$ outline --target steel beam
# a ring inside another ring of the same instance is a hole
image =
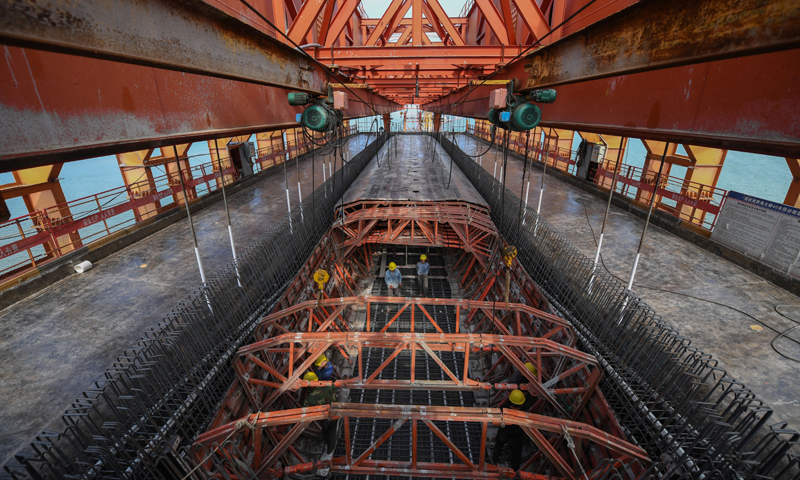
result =
[[[90,0],[79,2],[67,0],[33,0],[24,2],[0,2],[0,41],[4,44],[111,60],[266,85],[316,92],[322,92],[327,79],[322,69],[264,32],[200,0],[173,1],[169,0],[143,0],[134,2]]]
[[[800,149],[800,78],[797,67],[800,63],[800,50],[784,51],[659,70],[557,86],[558,98],[555,103],[542,106],[543,116],[541,126],[561,129],[664,141],[773,155],[794,157]],[[465,97],[466,87],[426,105],[425,109],[440,113],[485,119],[491,86],[481,86]],[[526,78],[525,65],[516,61],[495,78]],[[764,72],[770,72],[769,78],[765,78]]]
[[[496,65],[510,60],[522,51],[522,47],[505,45],[478,46],[472,45],[465,46],[451,46],[444,48],[425,46],[388,47],[380,48],[356,47],[342,47],[330,49],[319,49],[316,53],[316,58],[327,64],[331,63],[338,66],[367,67],[371,65],[383,66],[390,63],[414,66],[418,65],[422,66],[445,65],[451,69],[460,66]]]
[[[303,110],[287,106],[286,93],[295,90],[322,92],[330,78],[313,62],[259,30],[201,2],[177,2],[154,0],[121,3],[113,9],[94,1],[79,3],[41,0],[22,4],[7,1],[0,6],[0,42],[26,48],[5,47],[5,61],[0,66],[0,81],[9,87],[0,91],[0,172],[23,168],[203,140],[249,134],[296,126],[295,115]],[[361,99],[350,96],[346,118],[373,115],[372,107],[382,113],[398,108],[395,103],[383,97],[360,92]]]
[[[671,0],[663,1],[639,2],[581,30],[579,35],[572,35],[532,54],[525,60],[531,67],[525,88],[541,88],[664,68],[796,48],[800,45],[800,4],[795,0],[773,0],[766,4],[760,0]]]
[[[783,156],[795,156],[800,146],[800,81],[797,68],[800,63],[800,50],[790,48],[800,46],[800,6],[788,0],[774,2],[766,9],[749,0],[742,3],[681,0],[677,2],[640,2],[509,65],[493,79],[521,79],[523,89],[559,85],[557,103],[544,106],[541,126],[665,141]],[[485,118],[491,86],[477,87],[466,97],[467,87],[428,104],[426,108],[438,113]],[[696,14],[697,18],[686,17],[680,7]]]

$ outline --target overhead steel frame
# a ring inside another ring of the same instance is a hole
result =
[[[398,475],[416,477],[440,477],[474,479],[512,478],[515,474],[513,470],[495,466],[485,460],[488,425],[519,425],[536,445],[542,454],[565,479],[574,480],[581,478],[595,479],[607,473],[607,464],[583,452],[595,451],[637,475],[642,473],[650,461],[643,450],[615,436],[584,423],[547,417],[531,413],[490,408],[444,407],[408,405],[372,405],[336,403],[325,406],[255,413],[200,435],[193,448],[195,457],[214,478],[277,478],[287,474],[312,471],[323,466],[330,466],[332,473]],[[279,459],[288,456],[292,444],[314,421],[343,419],[344,427],[345,455],[336,457],[327,462],[297,464],[283,468],[274,466]],[[440,422],[466,422],[480,424],[480,457],[475,463],[446,437]],[[350,423],[353,418],[377,418],[393,420],[392,424],[373,444],[357,455],[352,454]],[[412,438],[411,452],[402,452],[410,460],[370,460],[370,456],[407,422],[411,422]],[[420,462],[418,436],[427,429],[440,440],[461,463]],[[533,480],[554,479],[558,477],[519,472],[520,478]]]

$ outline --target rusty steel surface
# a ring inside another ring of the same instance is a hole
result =
[[[313,92],[322,92],[327,78],[319,67],[265,33],[202,1],[143,0],[134,2],[93,0],[78,2],[66,0],[3,1],[0,5],[0,40],[5,44],[112,60],[260,84],[290,88]]]
[[[542,105],[542,127],[673,142],[780,156],[795,156],[800,147],[800,50],[796,49],[658,70],[557,86],[558,98],[554,104]],[[476,118],[485,118],[488,107],[488,98],[491,86],[476,87],[467,97],[465,88],[424,106],[427,110]],[[494,78],[526,78],[524,62],[516,62]],[[763,72],[770,72],[768,80]]]
[[[77,2],[43,0],[30,2],[11,1],[0,4],[0,42],[5,43],[5,61],[0,68],[0,79],[5,86],[0,93],[0,171],[28,167],[226,136],[244,135],[295,126],[295,115],[303,109],[287,106],[286,94],[291,91],[325,92],[327,82],[346,80],[343,76],[332,78],[309,57],[273,39],[265,27],[225,3],[217,4],[223,11],[201,1],[146,0],[141,2]],[[388,112],[399,106],[380,95],[361,93],[358,98],[352,95],[345,116],[349,118]]]
[[[0,82],[5,86],[0,93],[0,171],[10,170],[98,156],[231,136],[244,135],[297,126],[295,115],[303,108],[289,106],[285,96],[292,90],[251,83],[85,57],[6,46],[5,61],[0,63]],[[372,106],[380,111],[389,111],[391,102],[377,95],[369,95],[374,104],[368,105],[351,97],[346,117],[370,115]]]
[[[547,47],[541,49],[526,57],[525,63],[530,72],[523,86],[527,88],[541,88],[670,67],[800,47],[800,3],[794,0],[780,0],[765,2],[758,0],[671,0],[639,2]]]

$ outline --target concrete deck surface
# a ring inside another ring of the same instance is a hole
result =
[[[390,139],[388,148],[381,150],[386,155],[378,155],[369,163],[343,196],[343,202],[348,203],[358,200],[431,201],[463,200],[480,205],[486,205],[485,201],[467,178],[455,163],[450,170],[450,158],[442,146],[427,136],[415,135],[413,136],[395,136]],[[436,154],[434,159],[433,152],[436,145]]]
[[[727,261],[651,224],[647,231],[632,291],[643,299],[665,320],[691,341],[694,346],[713,356],[732,378],[742,382],[775,411],[770,424],[785,420],[792,429],[800,429],[800,363],[781,356],[772,347],[773,339],[800,322],[800,298]],[[548,174],[545,179],[544,193],[541,215],[565,236],[590,259],[594,259],[607,202]],[[604,235],[602,257],[604,264],[611,273],[627,284],[640,236],[646,221],[612,205]],[[523,162],[509,155],[506,186],[524,199],[524,191],[530,178],[529,206],[535,210],[538,202],[542,171],[533,167],[522,181]],[[800,327],[774,344],[783,353],[800,361]],[[500,179],[503,151],[493,147],[481,160],[481,164],[491,175],[497,158],[496,177]],[[458,145],[467,153],[474,155],[484,151],[488,144],[457,134]],[[786,317],[776,313],[776,306]]]
[[[154,326],[176,305],[201,284],[188,221],[184,219],[96,263],[92,269],[81,275],[73,275],[0,312],[0,460],[3,464],[43,429],[62,431],[61,415],[80,394],[91,386],[127,347],[133,346],[147,328]],[[283,169],[276,172],[250,187],[229,197],[232,226],[238,252],[288,212]],[[192,215],[205,272],[209,277],[232,260],[224,203],[220,201]],[[300,185],[304,198],[312,192],[311,160],[300,161]],[[287,166],[289,192],[293,209],[298,203],[298,175],[293,159]],[[364,148],[367,135],[360,135],[348,140],[348,159]],[[315,186],[322,184],[321,157],[316,156]]]

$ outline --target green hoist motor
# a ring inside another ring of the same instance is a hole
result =
[[[553,89],[540,89],[532,92],[525,98],[518,95],[511,95],[509,92],[507,106],[502,109],[490,109],[486,117],[493,125],[513,131],[519,132],[531,130],[539,124],[542,118],[542,111],[538,106],[529,102],[546,103],[553,103],[556,99],[556,91]]]
[[[335,112],[325,106],[323,102],[317,103],[311,95],[303,92],[292,92],[288,94],[288,103],[292,106],[302,106],[309,105],[304,110],[302,114],[298,114],[298,121],[305,127],[318,132],[326,132],[333,128],[335,121],[334,117]]]
[[[531,130],[537,126],[541,120],[542,116],[541,108],[531,103],[523,102],[513,108],[511,113],[510,124],[511,130],[519,132]]]
[[[322,105],[315,104],[308,107],[303,111],[300,122],[306,127],[314,131],[321,132],[325,132],[329,130],[333,123],[332,115],[330,111]]]

